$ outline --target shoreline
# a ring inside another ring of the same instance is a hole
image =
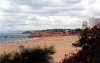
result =
[[[23,45],[25,48],[30,47],[41,46],[42,47],[46,45],[47,46],[51,46],[52,44],[55,48],[56,52],[53,56],[54,60],[57,62],[61,61],[66,53],[67,54],[71,53],[71,51],[74,51],[75,53],[75,49],[80,49],[78,48],[72,47],[72,43],[73,43],[78,40],[78,36],[74,35],[76,36],[73,35],[71,36],[59,36],[45,37],[39,37],[38,39],[34,40],[35,39],[31,40],[26,40],[20,41],[14,42],[16,41],[10,42],[8,42],[0,43],[0,53],[1,55],[4,51],[8,53],[11,52],[19,52],[20,50],[19,45]]]
[[[38,37],[33,37],[35,38],[28,38],[16,40],[10,41],[0,41],[0,43],[12,42],[17,42],[22,41],[33,40],[38,39]],[[12,37],[11,39],[13,39]]]

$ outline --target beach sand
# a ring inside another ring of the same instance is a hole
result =
[[[11,52],[19,51],[21,48],[19,48],[19,45],[23,45],[24,47],[28,47],[41,46],[42,47],[46,45],[47,46],[49,46],[54,45],[56,53],[53,55],[54,61],[57,62],[61,61],[64,57],[65,54],[71,55],[68,53],[71,53],[71,51],[76,52],[75,50],[78,49],[78,50],[81,48],[78,48],[72,47],[72,43],[76,42],[78,40],[78,36],[58,36],[56,37],[41,37],[35,40],[27,40],[23,41],[11,42],[6,42],[0,43],[0,54],[5,53],[3,52],[8,52],[6,53]]]

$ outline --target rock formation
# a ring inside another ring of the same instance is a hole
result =
[[[43,30],[34,32],[29,35],[30,38],[35,37],[43,37],[56,36],[63,36],[74,35],[78,35],[81,31],[82,30],[76,31],[78,30],[74,30],[66,29],[68,30],[64,29],[53,29],[51,30]]]

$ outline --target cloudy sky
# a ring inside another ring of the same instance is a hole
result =
[[[82,22],[85,21],[89,22],[89,18],[92,17],[100,17],[100,7],[99,9],[100,4],[100,0],[0,0],[0,31],[17,31],[22,30],[20,31],[25,30],[36,30],[49,29],[53,29],[64,28],[62,29],[68,28],[66,29],[71,28],[69,29],[81,28]]]

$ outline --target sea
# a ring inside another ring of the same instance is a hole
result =
[[[29,34],[25,34],[15,33],[0,33],[0,42],[12,42],[13,40],[13,42],[26,40],[32,40],[36,38],[28,38]]]

